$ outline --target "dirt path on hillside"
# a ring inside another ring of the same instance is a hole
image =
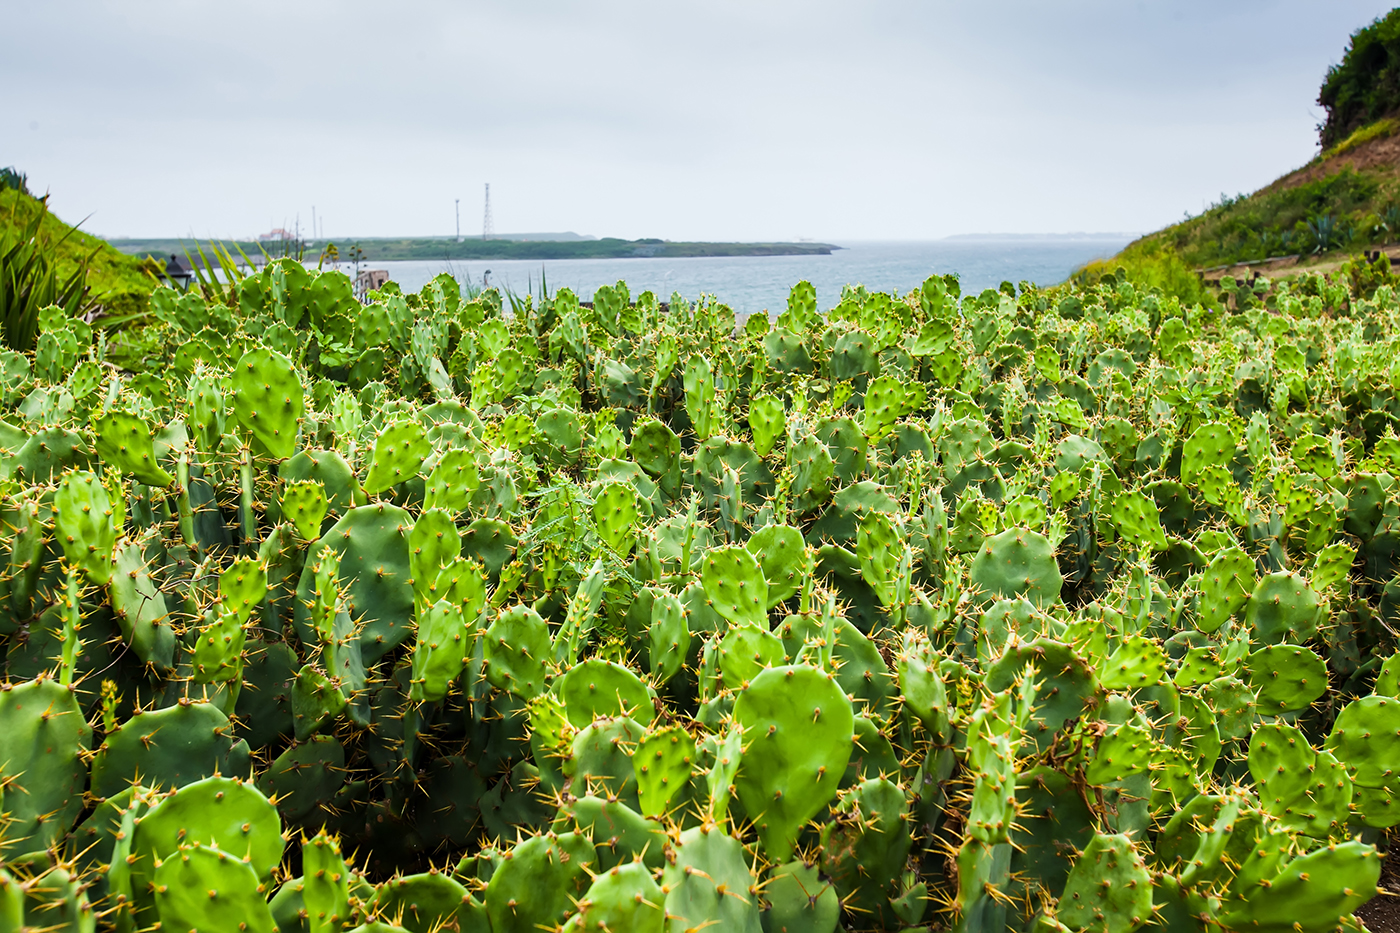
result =
[[[1362,171],[1371,169],[1400,168],[1400,133],[1389,137],[1364,143],[1346,153],[1321,161],[1316,161],[1280,178],[1255,194],[1260,194],[1289,189],[1337,173],[1347,168]]]
[[[1196,270],[1204,283],[1212,287],[1219,287],[1220,280],[1225,276],[1232,276],[1238,281],[1252,278],[1255,272],[1271,279],[1288,277],[1307,272],[1327,273],[1334,272],[1344,263],[1360,254],[1354,253],[1339,255],[1333,253],[1322,259],[1307,255],[1290,256]],[[1386,253],[1394,266],[1400,264],[1400,244],[1392,244],[1371,249]]]

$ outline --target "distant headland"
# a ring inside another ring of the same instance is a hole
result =
[[[303,243],[302,256],[314,259],[333,243],[342,262],[358,247],[361,261],[428,260],[549,260],[607,258],[780,256],[785,255],[828,255],[842,246],[815,242],[696,242],[655,239],[586,238],[571,234],[502,236],[489,239],[441,237],[393,238],[348,238]],[[134,239],[122,238],[108,240],[115,249],[131,255],[163,257],[182,255],[193,246],[194,240],[173,238]],[[282,241],[238,240],[223,243],[254,257],[266,252],[285,256],[289,243]]]

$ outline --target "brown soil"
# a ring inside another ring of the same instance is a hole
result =
[[[1400,933],[1400,866],[1395,858],[1387,857],[1384,863],[1379,884],[1381,893],[1358,911],[1357,915],[1365,924],[1367,929],[1373,933]]]
[[[1373,140],[1358,146],[1344,154],[1321,161],[1315,161],[1277,180],[1263,189],[1260,193],[1283,190],[1313,181],[1339,172],[1346,168],[1352,168],[1358,171],[1378,169],[1400,169],[1400,133],[1389,137]]]
[[[1198,271],[1206,284],[1217,288],[1222,277],[1229,275],[1239,281],[1251,278],[1255,272],[1272,279],[1308,272],[1326,273],[1334,271],[1354,256],[1350,254],[1343,256],[1333,254],[1322,261],[1306,255],[1285,257],[1277,259],[1237,263],[1230,266]],[[1400,264],[1400,243],[1378,248],[1389,257],[1393,265]]]

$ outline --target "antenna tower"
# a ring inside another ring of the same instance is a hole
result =
[[[490,183],[485,183],[485,201],[482,240],[488,240],[494,238],[494,228],[492,216],[490,197]]]

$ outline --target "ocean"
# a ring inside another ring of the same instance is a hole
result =
[[[649,289],[665,302],[675,291],[692,302],[703,294],[713,295],[742,315],[784,310],[791,285],[805,278],[815,286],[819,308],[828,309],[838,302],[842,286],[861,284],[870,290],[908,293],[931,274],[958,274],[964,294],[996,287],[1003,281],[1051,285],[1064,281],[1074,269],[1089,261],[1113,255],[1133,238],[1131,234],[1129,235],[958,237],[932,241],[906,242],[851,241],[830,255],[794,256],[473,261],[385,261],[362,264],[360,268],[385,269],[405,291],[415,291],[442,271],[480,287],[484,282],[522,295],[539,294],[542,278],[551,294],[566,285],[586,301],[597,287],[624,279],[634,297]]]

